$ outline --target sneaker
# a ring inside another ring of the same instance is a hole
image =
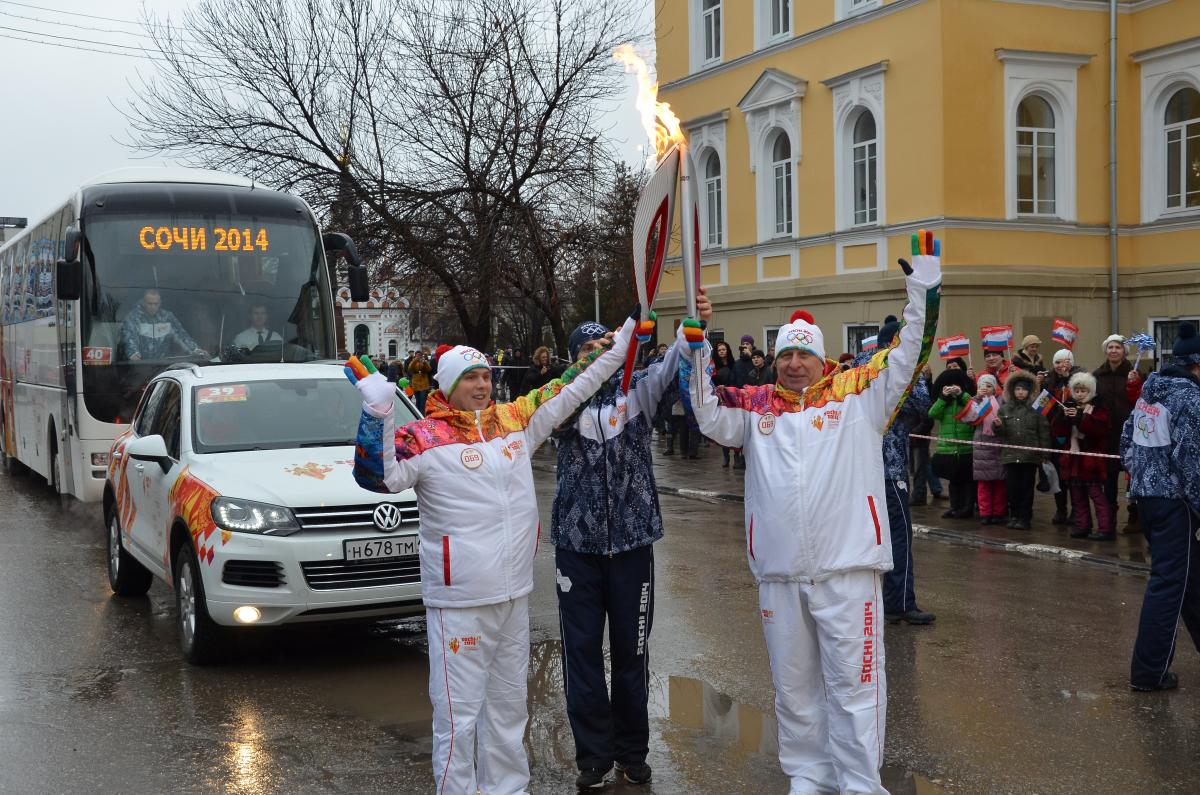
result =
[[[933,623],[937,618],[934,614],[914,608],[913,608],[900,615],[900,619],[911,625],[925,625]]]
[[[1145,685],[1130,682],[1130,690],[1137,692],[1150,692],[1164,690],[1172,690],[1178,688],[1178,676],[1173,672],[1168,671],[1157,684]]]
[[[1010,518],[1006,524],[1007,529],[1017,529],[1018,520],[1014,517],[1015,518]]]
[[[1088,535],[1087,538],[1094,541],[1115,541],[1115,533],[1111,532],[1093,532]]]
[[[1068,518],[1066,514],[1062,512],[1056,512],[1052,519],[1051,523],[1055,525],[1064,525],[1068,523]]]
[[[580,790],[601,788],[605,786],[607,777],[612,768],[589,768],[581,770],[576,780],[576,787]]]
[[[615,767],[618,774],[623,775],[625,779],[628,783],[638,785],[647,783],[651,781],[652,771],[649,765],[644,762],[638,762],[626,763],[616,762]]]
[[[946,511],[942,514],[942,518],[958,518],[959,514],[957,510],[951,509]]]
[[[1091,530],[1090,529],[1074,530],[1070,531],[1069,536],[1076,539],[1084,539],[1088,538],[1091,534]]]

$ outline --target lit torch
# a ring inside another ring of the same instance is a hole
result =
[[[645,62],[628,43],[617,49],[613,57],[636,75],[638,86],[637,106],[645,129],[655,148],[647,163],[653,170],[652,176],[641,193],[635,214],[633,234],[633,259],[634,277],[641,309],[640,331],[652,317],[652,307],[657,294],[672,228],[677,187],[681,179],[684,184],[681,212],[684,285],[689,315],[696,317],[696,293],[699,283],[699,251],[696,191],[692,177],[694,171],[679,120],[667,104],[657,100],[658,85],[651,77]],[[622,383],[622,390],[628,389],[640,340],[634,339],[628,353]]]

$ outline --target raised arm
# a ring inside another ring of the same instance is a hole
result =
[[[681,352],[689,350],[686,343],[676,339],[661,361],[647,367],[643,376],[632,383],[627,408],[631,416],[636,413],[642,413],[651,418],[661,398],[677,377]]]
[[[394,424],[394,405],[395,385],[387,381],[383,374],[378,372],[369,357],[351,357],[345,368],[346,376],[358,389],[364,401],[355,448],[354,478],[362,488],[379,493],[394,493],[413,487],[417,480],[420,447],[418,427],[422,421],[403,427],[397,434]]]
[[[882,359],[883,368],[880,374],[882,403],[880,417],[885,427],[892,422],[921,374],[934,344],[940,307],[940,291],[942,279],[940,257],[940,242],[933,239],[932,234],[923,230],[912,236],[913,255],[911,266],[901,259],[901,267],[905,270],[908,301],[903,313],[903,324],[891,346]]]
[[[742,408],[723,404],[717,397],[717,388],[712,382],[713,367],[709,363],[699,372],[695,372],[693,352],[690,348],[679,360],[679,371],[681,395],[686,395],[701,432],[706,436],[727,447],[743,447],[748,413]],[[706,363],[711,362],[712,348],[705,335],[703,347],[699,351],[699,361]],[[679,335],[682,341],[684,328],[681,324]]]
[[[552,380],[542,387],[516,399],[510,406],[519,420],[525,423],[526,439],[533,452],[546,440],[556,427],[571,415],[577,407],[590,398],[600,386],[619,370],[624,362],[630,341],[637,323],[631,318],[625,322],[606,350],[596,353],[572,365],[559,378]]]

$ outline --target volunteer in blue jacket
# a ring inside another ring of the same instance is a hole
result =
[[[628,393],[620,390],[621,372],[616,373],[557,433],[557,487],[552,514],[551,538],[555,549],[567,712],[575,742],[579,789],[602,788],[615,763],[618,774],[635,785],[651,780],[651,770],[645,761],[648,751],[648,641],[653,619],[654,582],[653,543],[664,535],[652,464],[651,445],[654,417],[658,404],[678,373],[679,342],[674,343],[662,359],[633,375]],[[567,344],[572,358],[586,357],[609,330],[595,322],[585,322],[573,331]],[[611,693],[606,681],[603,648],[606,620],[610,631]]]
[[[1200,339],[1191,323],[1182,323],[1172,350],[1172,366],[1149,376],[1131,415],[1124,424],[1121,439],[1122,461],[1131,478],[1129,494],[1137,498],[1141,528],[1150,546],[1151,568],[1132,657],[1130,685],[1134,691],[1168,690],[1178,686],[1178,676],[1169,670],[1175,651],[1179,619],[1183,620],[1194,644],[1200,652],[1200,507]]]

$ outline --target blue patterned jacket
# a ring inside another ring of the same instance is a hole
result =
[[[1132,496],[1186,499],[1193,511],[1200,514],[1200,381],[1188,371],[1170,366],[1159,373],[1152,373],[1144,384],[1141,396],[1123,427],[1120,444],[1123,465],[1131,477],[1129,492]]]
[[[677,375],[680,342],[676,341],[662,360],[633,375],[628,395],[620,391],[620,373],[607,382],[557,434],[557,487],[552,510],[551,540],[556,547],[583,554],[616,554],[649,545],[663,536],[663,528],[651,456],[652,424],[658,403]]]
[[[889,480],[908,480],[909,437],[913,429],[926,417],[932,402],[928,384],[924,378],[919,378],[913,385],[908,397],[901,405],[899,413],[883,438],[882,446],[885,478]],[[875,351],[865,351],[857,355],[852,366],[860,366],[868,362]]]

